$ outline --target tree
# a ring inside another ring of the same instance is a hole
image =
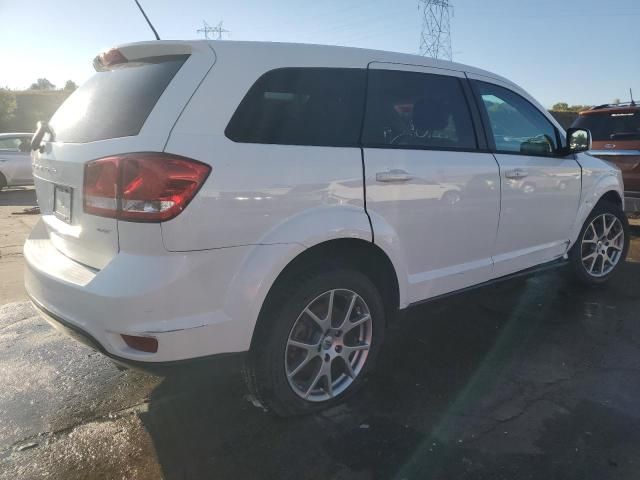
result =
[[[32,90],[51,90],[55,89],[55,85],[51,83],[48,79],[44,78],[39,78],[36,82],[31,85],[29,89]]]
[[[72,92],[76,90],[78,87],[78,85],[74,82],[71,80],[67,80],[65,84],[64,89],[66,91]]]
[[[566,112],[578,112],[582,111],[587,110],[592,107],[585,105],[573,105],[569,106],[567,102],[558,102],[551,107],[551,111]]]
[[[9,121],[14,117],[15,111],[17,107],[15,95],[14,93],[7,89],[0,88],[0,131],[5,130],[8,126]]]

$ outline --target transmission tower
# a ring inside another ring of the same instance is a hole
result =
[[[230,31],[225,29],[222,27],[223,23],[222,21],[218,23],[218,25],[212,28],[207,22],[203,20],[203,28],[197,30],[197,33],[203,33],[206,40],[214,39],[221,40],[224,33],[230,33]],[[213,38],[209,36],[213,34]]]
[[[450,20],[453,15],[453,9],[448,0],[419,0],[419,10],[422,17],[422,30],[421,37],[420,54],[428,57],[452,60],[452,54],[450,30]]]

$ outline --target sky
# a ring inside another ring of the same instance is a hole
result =
[[[454,60],[503,75],[523,87],[547,107],[561,101],[571,104],[598,104],[612,102],[616,97],[628,102],[630,86],[640,100],[640,0],[452,0],[451,38]],[[140,0],[163,40],[203,38],[197,31],[205,20],[212,26],[222,20],[231,40],[281,41],[341,45],[413,53],[419,51],[421,23],[416,0],[326,0],[313,2],[305,0]],[[45,77],[61,88],[68,78],[80,84],[93,74],[92,59],[103,50],[121,43],[154,39],[133,0],[111,0],[107,2],[91,0],[34,0],[30,1],[0,0],[0,87],[24,89],[38,78]]]

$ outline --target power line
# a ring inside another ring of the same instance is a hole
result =
[[[206,40],[214,39],[221,40],[224,33],[231,33],[230,31],[223,28],[223,21],[220,21],[215,27],[211,27],[207,22],[203,20],[203,28],[197,30],[197,33],[203,33]],[[210,38],[210,34],[215,36],[212,38]]]
[[[448,60],[452,60],[452,54],[450,28],[450,20],[453,15],[453,9],[448,0],[419,0],[419,11],[422,16],[422,28],[420,50],[421,55],[436,58],[443,58]]]

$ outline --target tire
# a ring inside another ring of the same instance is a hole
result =
[[[575,243],[569,253],[569,259],[575,279],[586,285],[599,285],[608,281],[619,269],[620,264],[624,262],[629,248],[630,234],[628,221],[626,216],[619,206],[610,202],[601,200],[589,215],[586,220]]]
[[[383,342],[385,323],[385,310],[381,295],[370,279],[358,271],[346,269],[328,269],[314,275],[306,274],[278,282],[270,295],[256,326],[244,374],[249,390],[263,406],[281,416],[289,416],[310,413],[329,407],[345,399],[359,389],[372,366]],[[327,320],[331,297],[333,300],[332,318],[330,324]],[[348,370],[346,360],[352,366]]]

